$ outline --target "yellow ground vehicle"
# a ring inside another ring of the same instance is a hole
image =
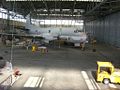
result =
[[[105,84],[114,83],[120,83],[120,69],[115,69],[112,63],[110,62],[105,62],[97,61],[97,66],[98,64],[96,75],[97,73],[97,78],[96,76],[97,81],[102,82]]]

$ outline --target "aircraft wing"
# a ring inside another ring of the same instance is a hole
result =
[[[34,37],[43,39],[44,38],[40,35],[36,35],[32,34],[34,35],[30,34],[24,34],[26,35],[18,34],[13,34],[9,33],[11,34],[7,33],[0,33],[0,35],[6,36],[10,36],[23,37],[34,38]]]

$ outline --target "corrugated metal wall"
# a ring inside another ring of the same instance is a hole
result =
[[[120,12],[116,13],[110,15],[103,18],[103,17],[97,20],[89,22],[85,22],[85,28],[86,32],[89,32],[90,33],[97,38],[98,41],[103,42],[107,44],[114,45],[112,46],[120,47]]]

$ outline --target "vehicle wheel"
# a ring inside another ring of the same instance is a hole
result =
[[[110,82],[110,80],[106,78],[106,79],[103,80],[104,85],[105,84],[109,84]]]

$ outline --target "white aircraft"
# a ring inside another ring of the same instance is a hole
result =
[[[83,32],[80,30],[78,30],[72,27],[68,28],[69,27],[64,28],[56,27],[49,27],[45,28],[44,26],[44,28],[37,26],[31,24],[31,22],[30,15],[27,15],[26,23],[25,28],[28,29],[29,29],[29,34],[34,37],[42,37],[44,38],[44,42],[49,43],[49,41],[56,40],[58,39],[58,37],[61,39],[67,40],[65,41],[68,42],[74,43],[74,46],[80,46],[80,43],[86,43],[87,36],[85,32]]]

